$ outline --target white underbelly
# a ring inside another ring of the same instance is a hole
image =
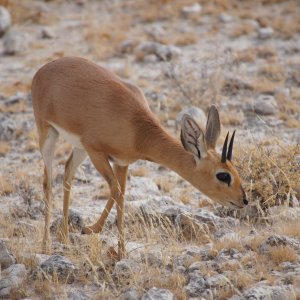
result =
[[[67,141],[76,148],[83,149],[84,149],[84,147],[81,142],[80,140],[80,136],[74,134],[67,131],[56,124],[52,122],[48,121],[48,123],[56,129],[64,138]]]

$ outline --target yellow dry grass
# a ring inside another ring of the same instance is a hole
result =
[[[15,189],[13,184],[9,178],[5,177],[2,175],[0,175],[0,195],[2,196],[10,194],[13,192],[14,192]]]
[[[145,167],[143,166],[139,166],[141,167],[136,168],[132,170],[131,170],[130,174],[133,176],[140,177],[145,177],[149,174],[149,170]]]
[[[11,150],[11,146],[8,142],[0,141],[0,157],[3,156],[4,156]]]
[[[258,209],[266,210],[268,207],[276,205],[289,205],[293,194],[299,183],[299,162],[297,162],[296,158],[300,153],[300,146],[298,145],[291,146],[280,144],[279,140],[274,140],[272,144],[278,146],[274,149],[270,149],[261,143],[249,148],[240,150],[237,159],[237,166],[241,174],[245,181],[245,185],[251,202],[256,202],[261,207]]]
[[[271,259],[276,265],[287,261],[293,262],[299,259],[298,258],[296,251],[292,248],[288,246],[278,246],[276,247],[271,247],[269,251],[269,254]]]

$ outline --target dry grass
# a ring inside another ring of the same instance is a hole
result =
[[[165,177],[160,177],[160,176],[156,178],[155,179],[154,181],[158,187],[158,189],[163,191],[164,193],[168,193],[172,190],[175,185],[174,183],[169,180]]]
[[[11,146],[8,142],[0,141],[0,157],[3,156],[4,156],[11,150]]]
[[[149,170],[145,167],[143,166],[139,166],[141,167],[136,168],[132,170],[131,170],[130,174],[133,176],[140,177],[145,177],[149,174]]]
[[[16,103],[8,106],[0,103],[0,112],[5,113],[23,113],[27,112],[28,108],[27,104],[25,102],[21,101],[21,102]]]
[[[283,17],[283,16],[271,19],[271,26],[281,37],[282,38],[287,39],[291,39],[294,35],[299,33],[300,31],[300,19],[299,14],[292,17],[291,16],[287,17]]]
[[[233,38],[238,38],[244,35],[248,35],[254,32],[254,28],[251,24],[247,23],[241,23],[237,25],[236,25],[230,34],[230,37]]]
[[[254,49],[244,49],[246,50],[241,50],[236,52],[234,58],[235,62],[240,63],[244,62],[251,63],[255,62],[256,60],[256,51],[255,53]]]
[[[279,234],[295,238],[299,238],[300,236],[300,228],[298,225],[298,220],[294,221],[277,223],[274,225],[275,231]]]
[[[269,254],[271,259],[276,265],[287,261],[293,262],[298,260],[298,257],[294,249],[288,246],[279,246],[275,247],[271,247],[269,251]]]
[[[45,12],[40,5],[37,5],[35,1],[31,0],[22,0],[21,2],[17,0],[0,0],[0,4],[8,8],[12,16],[13,23],[18,24],[22,24],[28,22],[32,22],[34,23],[47,25],[57,21],[57,16],[49,12]]]
[[[226,274],[232,288],[217,291],[217,299],[226,299],[235,294],[262,280],[267,280],[271,284],[275,282],[275,276],[269,274],[280,262],[289,261],[293,262],[298,260],[297,252],[289,247],[273,247],[269,254],[260,254],[259,247],[265,238],[267,230],[297,238],[300,236],[298,222],[283,222],[261,228],[257,235],[247,241],[228,238],[217,240],[213,239],[209,228],[197,223],[187,216],[182,228],[176,227],[169,218],[158,216],[148,216],[128,210],[126,218],[126,240],[132,242],[137,242],[142,244],[128,254],[137,259],[139,251],[146,254],[154,248],[161,246],[163,255],[162,266],[151,265],[147,262],[139,262],[139,271],[133,270],[129,280],[122,281],[122,277],[114,274],[116,243],[102,242],[98,235],[82,236],[78,233],[74,233],[74,242],[67,246],[63,246],[57,243],[57,238],[53,235],[54,245],[53,249],[71,259],[79,267],[79,273],[75,283],[87,287],[101,285],[97,295],[98,299],[118,299],[123,290],[129,287],[136,288],[140,297],[148,289],[154,286],[171,290],[178,299],[187,299],[183,289],[189,277],[181,273],[168,271],[172,266],[167,257],[173,258],[182,253],[184,247],[188,245],[196,245],[200,247],[209,242],[214,245],[209,254],[212,259],[217,257],[221,250],[234,248],[242,253],[243,257],[234,261],[229,260],[217,266]],[[257,78],[241,89],[235,81],[228,85],[234,96],[239,96],[242,91],[249,93],[272,93],[280,86],[286,86],[286,81],[291,82],[290,99],[281,94],[275,94],[279,108],[281,119],[285,121],[287,126],[299,128],[298,120],[300,95],[299,84],[299,71],[283,64],[276,49],[269,45],[236,52],[233,59],[219,61],[220,54],[209,53],[205,64],[196,70],[189,70],[183,66],[179,66],[180,70],[171,72],[171,90],[167,105],[171,110],[161,118],[175,119],[177,112],[187,105],[195,105],[205,109],[209,104],[219,102],[222,92],[221,71],[233,71],[237,63],[247,63],[251,68],[259,58],[261,65]],[[269,207],[276,205],[292,205],[291,198],[299,184],[299,164],[295,158],[300,152],[299,146],[278,145],[272,139],[269,144],[262,142],[255,146],[241,149],[237,159],[237,165],[245,179],[250,201],[258,205],[258,215],[266,216]],[[113,18],[86,22],[83,29],[85,42],[90,46],[90,53],[98,59],[106,59],[120,54],[119,47],[121,42],[132,36],[137,36],[135,43],[144,40],[147,34],[136,28],[137,22],[151,23],[159,20],[167,23],[171,28],[178,20],[182,20],[181,7],[195,3],[191,0],[154,0],[152,1],[124,1],[119,5],[109,4]],[[37,221],[33,221],[15,210],[10,209],[11,217],[0,215],[0,232],[19,263],[24,263],[29,272],[35,269],[38,263],[34,254],[41,252],[42,228],[42,217]],[[21,197],[26,206],[42,197],[42,192],[37,193],[34,188],[43,186],[30,177],[24,164],[24,170],[17,170],[11,177],[0,175],[0,196],[11,195]],[[211,14],[217,17],[221,12],[227,11],[234,16],[243,10],[243,16],[253,19],[257,18],[252,3],[243,3],[243,9],[239,1],[217,0],[213,1],[201,1],[203,9],[199,17],[186,20],[188,24],[197,25],[201,24],[203,16]],[[0,4],[16,7],[13,13],[14,22],[18,24],[31,23],[50,23],[57,18],[52,16],[47,18],[34,7],[30,10],[24,10],[26,6],[34,1],[26,0],[19,4],[17,0],[0,0]],[[28,278],[26,285],[43,299],[67,299],[66,287],[54,277],[50,280]],[[290,38],[299,31],[298,21],[280,18],[272,19],[263,17],[258,20],[262,26],[273,26],[278,37]],[[164,44],[175,44],[181,46],[191,45],[198,42],[198,35],[194,32],[177,33],[175,27],[156,40]],[[0,88],[5,95],[12,95],[17,91],[28,92],[30,85],[26,79]],[[242,125],[244,121],[243,115],[229,108],[232,114],[221,115],[223,125]],[[21,145],[25,152],[35,151],[37,147],[37,137],[36,130],[26,133],[26,138]],[[254,33],[254,27],[243,21],[234,27],[231,36],[235,38]],[[164,193],[170,193],[177,184],[167,177],[157,178],[156,183]],[[28,111],[27,103],[21,103],[16,105],[0,107],[0,112],[18,113]],[[66,154],[70,152],[70,146],[65,143],[59,143],[56,159],[64,164]],[[130,77],[135,75],[129,59],[125,67],[114,71],[123,77]],[[190,200],[194,195],[184,188],[177,198],[183,203],[193,205]],[[149,170],[142,166],[131,171],[132,176],[149,176]],[[111,229],[105,228],[101,236],[117,237],[116,227],[114,223]],[[19,298],[32,295],[32,290],[22,288],[12,296]],[[10,152],[10,143],[0,142],[0,156]],[[101,199],[109,197],[109,190],[106,184],[101,184],[100,189]],[[221,25],[211,24],[206,34],[209,36],[219,31]],[[153,87],[153,83],[138,77],[137,81],[142,88]],[[214,206],[204,199],[198,205],[214,212]],[[206,266],[204,261],[203,274],[209,275],[218,273],[210,266]],[[52,54],[53,58],[64,56],[69,52],[65,49]],[[42,48],[42,41],[35,45],[34,51]],[[198,257],[186,262],[185,268],[189,266]],[[23,137],[23,133],[20,128],[16,136]],[[122,11],[123,18],[115,18]],[[270,5],[272,1],[260,1]],[[164,92],[159,85],[158,92]],[[299,277],[293,282],[300,282]],[[163,108],[161,114],[166,113]]]
[[[240,290],[242,290],[252,285],[255,281],[251,273],[250,275],[249,272],[245,270],[237,270],[233,272],[232,272],[230,277],[229,278],[232,284]]]
[[[146,275],[144,279],[145,288],[146,290],[154,286],[158,288],[169,289],[174,295],[177,299],[186,300],[186,295],[183,288],[187,283],[187,279],[183,274],[176,272],[164,272],[161,268],[155,267],[150,267],[145,264],[144,269],[141,273]]]
[[[276,64],[269,64],[262,66],[259,71],[259,75],[263,76],[274,82],[275,82],[279,83],[284,81],[286,77],[285,74],[285,69],[282,65]]]
[[[109,20],[100,22],[98,21],[93,21],[86,24],[84,31],[84,38],[85,42],[89,45],[90,51],[96,58],[101,59],[106,59],[113,56],[119,51],[119,47],[122,41],[127,40],[127,33],[130,28],[130,24],[129,18],[123,17],[116,20]]]
[[[223,112],[221,113],[221,117],[222,125],[231,125],[236,126],[241,125],[244,123],[245,119],[244,115],[242,111],[232,111],[228,112]]]
[[[0,196],[8,195],[9,194],[13,192],[14,192],[15,189],[13,184],[8,178],[1,175],[0,178]]]
[[[241,251],[243,250],[243,246],[241,242],[242,241],[240,241],[236,239],[224,238],[225,239],[218,240],[214,242],[214,249],[218,251],[219,251],[223,249],[233,249],[233,248],[238,250]]]
[[[276,149],[270,149],[261,143],[251,148],[241,150],[237,158],[237,166],[246,182],[246,188],[250,197],[250,202],[259,204],[261,211],[265,211],[268,207],[276,205],[291,205],[291,198],[299,182],[299,162],[297,162],[296,158],[300,153],[300,145],[291,146],[281,144],[277,141],[273,141],[273,145],[277,145]]]

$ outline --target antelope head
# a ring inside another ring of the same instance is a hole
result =
[[[209,110],[205,133],[198,125],[190,115],[186,114],[183,116],[181,126],[181,141],[186,151],[188,151],[193,154],[195,162],[195,169],[191,172],[193,177],[189,179],[193,185],[213,200],[225,206],[236,208],[242,208],[249,203],[241,184],[241,180],[237,171],[232,162],[232,155],[235,132],[232,135],[228,146],[229,132],[228,132],[223,146],[222,155],[218,154],[215,149],[217,141],[219,137],[221,128],[220,123],[219,114],[216,106],[212,105]]]

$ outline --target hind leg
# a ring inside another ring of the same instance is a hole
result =
[[[118,237],[119,235],[118,242],[118,257],[120,260],[125,257],[125,247],[124,226],[124,201],[126,185],[128,166],[121,166],[114,164],[114,172],[117,179],[120,185],[121,189],[121,194],[117,201],[116,205],[117,211],[117,217]]]
[[[56,140],[57,142],[58,135],[57,131],[53,127],[48,127],[41,131],[40,132],[39,141],[40,145],[40,149],[44,162],[45,167],[44,168],[44,174],[43,187],[46,200],[45,201],[45,222],[43,242],[42,247],[43,245],[43,252],[48,253],[52,252],[51,251],[50,226],[51,213],[52,203],[52,163]]]
[[[60,240],[66,243],[68,242],[68,232],[69,234],[68,225],[69,208],[70,202],[70,193],[72,184],[72,180],[75,174],[77,169],[86,157],[87,155],[86,151],[84,149],[74,148],[69,158],[66,163],[65,170],[63,185],[64,192],[63,215],[62,231],[60,232],[61,236],[60,235]]]

